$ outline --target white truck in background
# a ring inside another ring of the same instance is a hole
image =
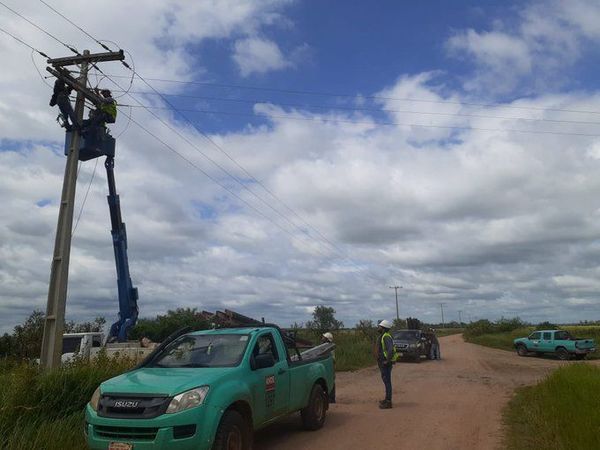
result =
[[[67,333],[63,335],[61,363],[71,362],[76,355],[86,359],[95,358],[101,350],[105,351],[108,357],[125,356],[140,361],[148,355],[154,348],[144,348],[137,341],[106,343],[106,336],[101,332],[84,332],[80,333]]]

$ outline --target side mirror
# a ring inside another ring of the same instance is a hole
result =
[[[261,354],[253,357],[251,361],[251,369],[255,370],[272,367],[276,364],[273,355],[270,353],[264,353],[266,354]]]

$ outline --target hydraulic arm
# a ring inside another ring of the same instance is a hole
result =
[[[114,175],[114,160],[113,156],[107,156],[105,163],[109,190],[108,201],[112,227],[111,231],[113,242],[117,275],[119,307],[119,320],[111,325],[109,339],[114,341],[115,337],[119,342],[123,342],[127,340],[128,330],[135,325],[138,317],[138,290],[134,287],[130,276],[127,252],[127,238],[125,225],[122,221],[119,196],[116,191],[116,187]]]

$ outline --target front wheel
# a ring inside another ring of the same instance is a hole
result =
[[[565,348],[561,347],[556,350],[556,354],[559,360],[561,360],[565,361],[570,359],[570,355],[568,351]]]
[[[518,346],[517,347],[517,353],[519,356],[524,357],[528,355],[528,351],[526,347],[524,345],[520,345]]]
[[[312,389],[307,407],[301,410],[301,417],[305,429],[313,431],[320,429],[324,425],[328,403],[326,394],[322,387],[318,384],[315,384]]]
[[[212,450],[251,450],[251,431],[246,420],[236,411],[231,410],[225,412],[222,418],[218,428]]]

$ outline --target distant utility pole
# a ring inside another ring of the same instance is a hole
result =
[[[64,329],[67,289],[75,196],[76,190],[77,170],[81,137],[79,128],[74,127],[71,136],[71,141],[66,163],[56,234],[51,270],[40,362],[43,368],[53,368],[60,365],[62,349],[62,337]],[[63,81],[77,92],[74,112],[80,125],[83,121],[85,102],[86,98],[96,102],[99,97],[87,88],[87,76],[90,64],[102,61],[122,60],[124,56],[122,51],[97,54],[92,54],[86,49],[82,55],[48,60],[52,68],[48,67],[47,71]],[[64,66],[79,65],[80,75],[78,79],[73,78]]]
[[[399,314],[398,294],[398,289],[402,289],[402,286],[389,286],[389,288],[394,289],[395,289],[396,308],[396,316],[398,323],[400,319]]]
[[[440,303],[441,312],[442,328],[445,328],[444,315],[444,311],[443,306],[444,308],[445,303]]]
[[[458,310],[459,319],[459,323],[462,327],[462,310]]]

